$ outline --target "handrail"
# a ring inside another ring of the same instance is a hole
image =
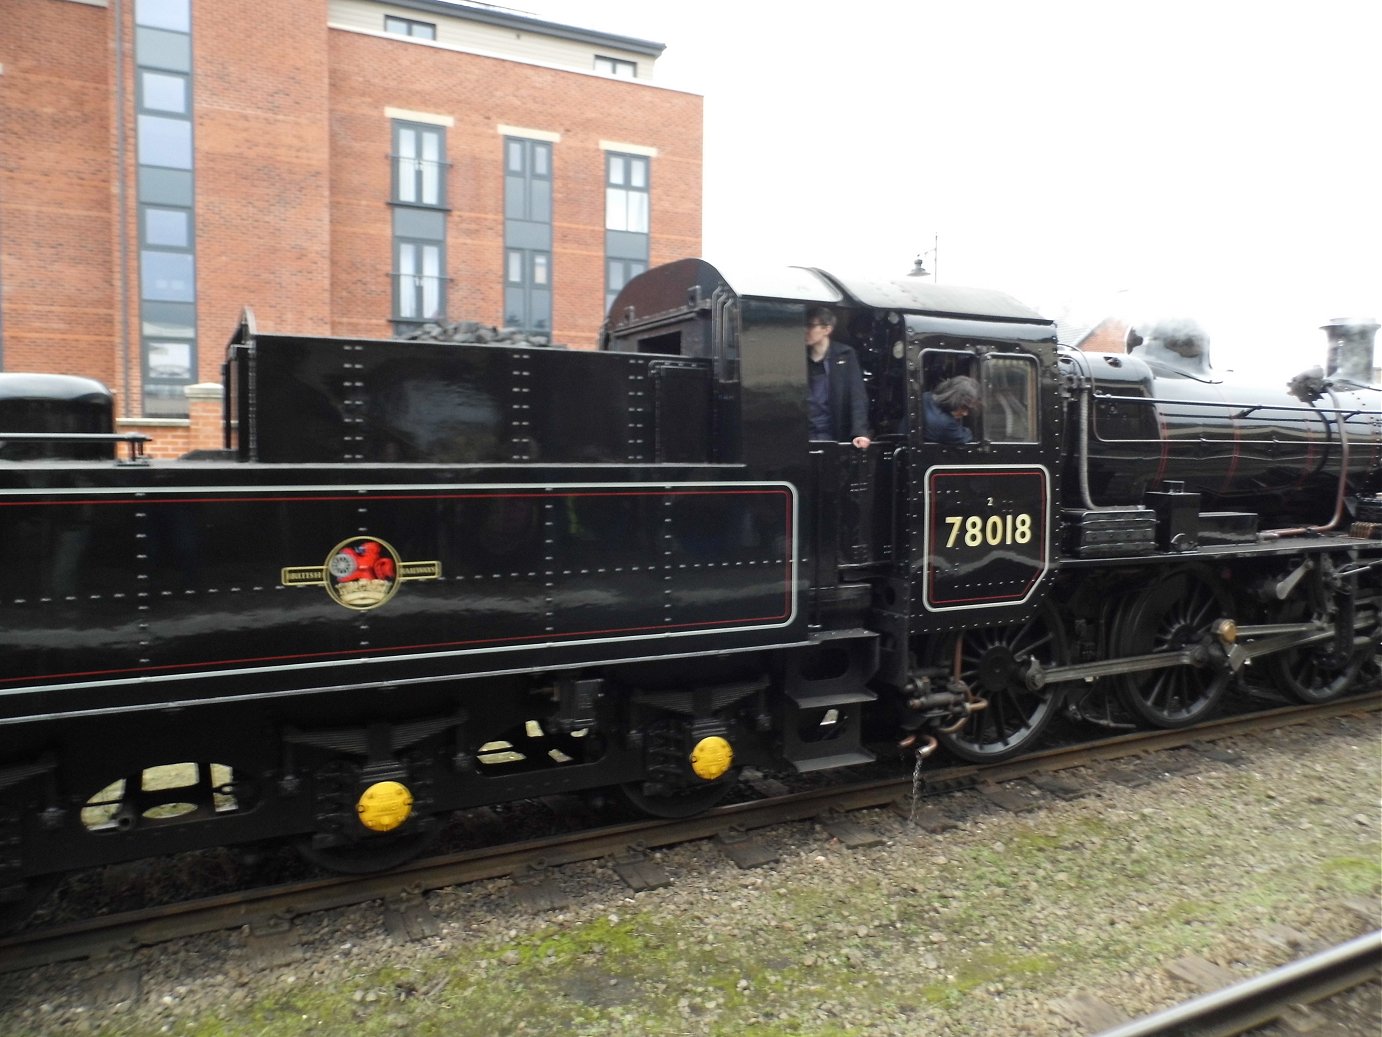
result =
[[[75,442],[149,442],[152,437],[142,433],[69,433],[47,432],[6,432],[0,429],[0,441],[17,440],[28,441]]]
[[[1227,409],[1240,408],[1233,418],[1245,418],[1260,410],[1298,412],[1305,414],[1317,414],[1322,411],[1335,413],[1347,420],[1359,415],[1372,413],[1365,408],[1322,407],[1314,405],[1282,403],[1255,403],[1251,404],[1225,400],[1195,399],[1182,399],[1158,396],[1132,396],[1102,392],[1096,388],[1092,392],[1092,398],[1098,402],[1120,402],[1153,405],[1169,405]]]
[[[143,445],[152,440],[150,436],[140,433],[59,433],[49,432],[27,433],[11,433],[0,431],[0,446],[10,442],[41,443],[94,443],[128,444],[130,451],[128,460],[118,462],[122,464],[147,464],[148,460],[143,453]]]

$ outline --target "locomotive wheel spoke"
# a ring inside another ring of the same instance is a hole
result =
[[[1307,703],[1325,702],[1345,694],[1355,682],[1367,658],[1365,651],[1355,652],[1342,667],[1332,653],[1332,641],[1282,652],[1270,658],[1270,668],[1278,687],[1300,701]],[[1301,622],[1309,617],[1310,607],[1304,602],[1284,603],[1278,615],[1277,622]]]
[[[1233,615],[1232,600],[1226,588],[1211,572],[1187,566],[1134,595],[1123,607],[1113,642],[1118,655],[1139,655],[1162,652],[1177,652],[1199,643],[1217,619]],[[1150,725],[1163,728],[1180,728],[1200,721],[1217,706],[1233,677],[1224,669],[1184,665],[1165,669],[1123,675],[1116,679],[1119,694],[1126,707]]]
[[[958,757],[978,762],[997,762],[1028,750],[1038,740],[1059,708],[1058,693],[1049,688],[1036,693],[1027,688],[1022,673],[1026,661],[1034,657],[1046,668],[1067,662],[1066,644],[1058,612],[1045,604],[1030,620],[1012,625],[964,633],[959,676],[977,697],[985,699],[988,707],[972,715],[957,732],[937,732],[937,739]],[[954,637],[941,642],[933,658],[954,658]]]

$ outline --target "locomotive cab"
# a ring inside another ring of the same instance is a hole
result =
[[[987,611],[1009,603],[1017,613],[1037,605],[1050,554],[1052,482],[1063,416],[1057,398],[1054,325],[1002,293],[906,281],[865,280],[808,268],[723,273],[702,260],[685,260],[639,275],[617,297],[604,336],[605,349],[707,357],[714,363],[713,419],[716,457],[806,483],[813,513],[803,517],[816,622],[864,621],[880,608],[926,623],[931,614],[980,608],[980,603],[942,585],[984,578],[994,590],[981,603]],[[853,348],[865,379],[873,441],[867,449],[811,440],[808,425],[802,329],[808,310],[826,306],[837,318],[831,337]],[[970,442],[959,446],[937,442],[926,436],[922,397],[958,374],[975,379],[981,400],[967,420]]]
[[[942,641],[946,657],[956,658],[956,632],[1032,624],[1040,616],[1053,564],[1059,449],[1062,427],[1054,324],[1002,293],[906,281],[878,281],[805,268],[724,273],[699,260],[686,260],[632,279],[612,307],[604,345],[613,350],[667,349],[681,355],[700,349],[715,360],[715,425],[725,457],[800,486],[805,610],[816,636],[876,634],[879,661],[870,687],[901,710],[904,725],[962,723],[976,705],[951,665],[933,665]],[[864,375],[872,434],[868,448],[811,439],[803,332],[808,313],[823,305],[836,318],[831,338],[852,347]],[[963,375],[978,384],[978,405],[967,417],[968,443],[942,443],[927,435],[923,399],[948,379]],[[980,661],[1007,683],[1016,683],[1019,661],[1002,635],[997,650],[980,652]],[[1024,715],[1044,721],[1049,712],[1040,698]]]

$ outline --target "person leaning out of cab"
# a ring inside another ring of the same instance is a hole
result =
[[[808,406],[811,439],[851,443],[862,450],[871,443],[867,395],[857,354],[850,346],[831,340],[831,333],[835,325],[835,315],[827,307],[814,307],[807,312],[805,330],[808,376]]]
[[[952,445],[969,444],[973,439],[973,432],[963,423],[965,419],[978,408],[979,388],[974,379],[962,375],[947,379],[939,384],[934,391],[923,393],[922,399],[925,440],[933,442]]]

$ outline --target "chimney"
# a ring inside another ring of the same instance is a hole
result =
[[[1375,377],[1374,355],[1375,337],[1380,325],[1372,318],[1334,318],[1322,327],[1329,339],[1327,373],[1329,377],[1339,376],[1361,384],[1371,384]]]

